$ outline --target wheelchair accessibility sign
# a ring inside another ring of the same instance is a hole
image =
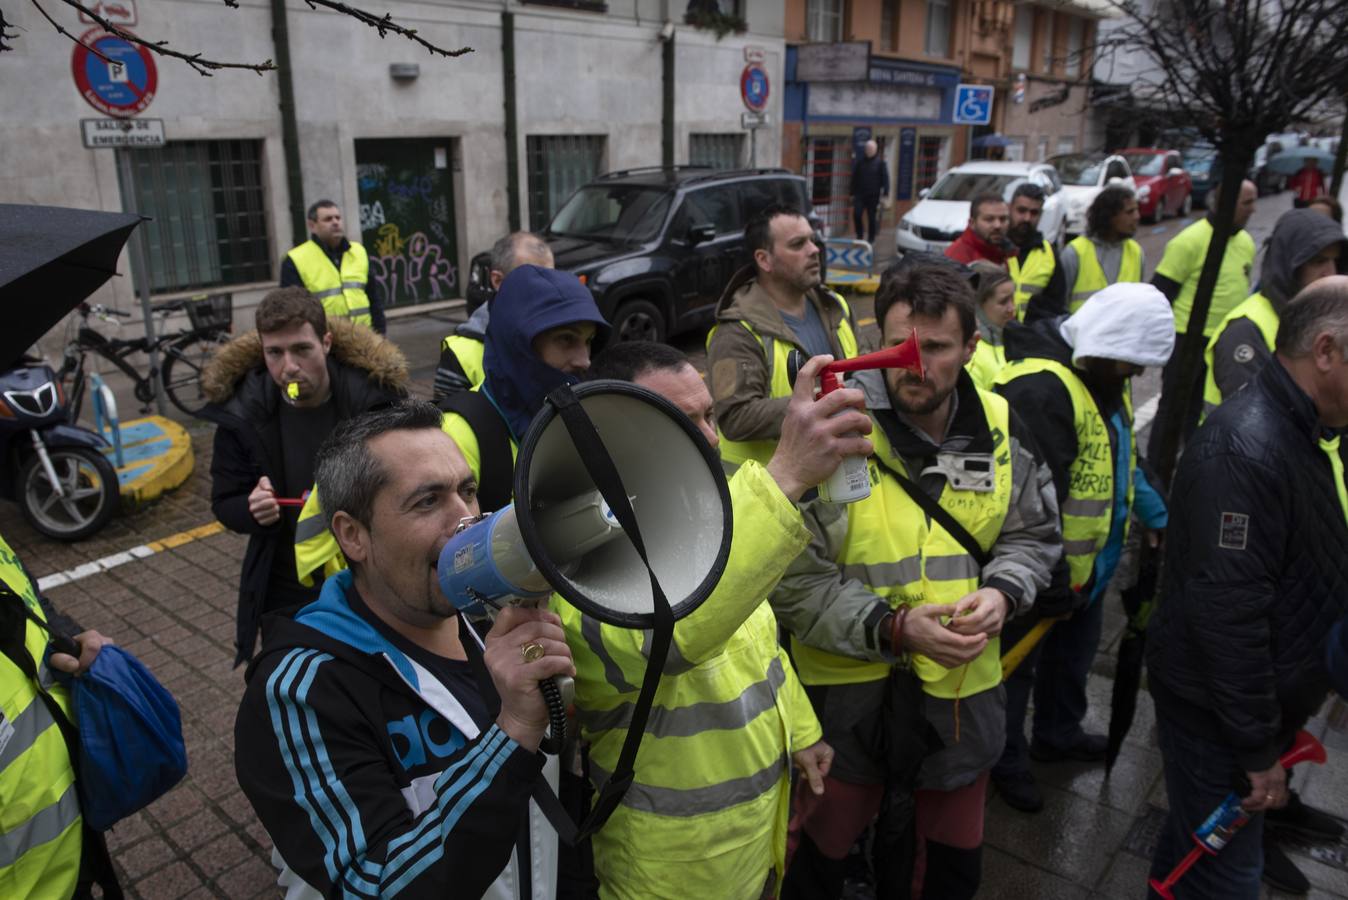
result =
[[[987,85],[973,85],[959,84],[956,90],[954,99],[953,124],[960,125],[986,125],[990,123],[994,92],[994,87]]]

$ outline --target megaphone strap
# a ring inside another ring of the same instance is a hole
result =
[[[650,576],[653,601],[653,625],[648,663],[623,743],[611,777],[599,790],[589,814],[581,824],[574,840],[579,840],[599,830],[616,809],[634,779],[634,764],[673,638],[674,616],[658,578],[651,567],[635,514],[628,500],[628,493],[613,461],[590,418],[569,386],[562,386],[546,398],[561,418],[588,474],[622,527]],[[564,841],[568,837],[558,831]]]

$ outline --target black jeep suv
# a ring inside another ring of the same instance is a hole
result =
[[[660,340],[710,321],[720,294],[736,270],[751,260],[744,244],[744,225],[754,214],[774,203],[810,213],[807,180],[782,169],[722,170],[683,166],[671,168],[656,167],[621,171],[603,175],[573,193],[541,235],[553,250],[556,268],[574,273],[591,289],[617,340]],[[466,298],[470,312],[491,298],[489,253],[479,253],[472,260]]]

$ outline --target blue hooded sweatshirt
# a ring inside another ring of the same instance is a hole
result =
[[[514,270],[506,277],[491,304],[491,311],[485,339],[484,366],[486,377],[481,389],[501,414],[517,443],[522,439],[531,421],[541,408],[547,394],[564,384],[576,384],[579,378],[545,364],[533,350],[533,339],[547,330],[571,323],[590,322],[597,326],[593,347],[597,351],[609,334],[609,326],[602,316],[589,290],[572,274],[525,264]]]

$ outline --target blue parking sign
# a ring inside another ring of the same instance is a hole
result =
[[[985,125],[990,124],[994,91],[993,86],[959,84],[956,89],[952,119],[954,125]]]

